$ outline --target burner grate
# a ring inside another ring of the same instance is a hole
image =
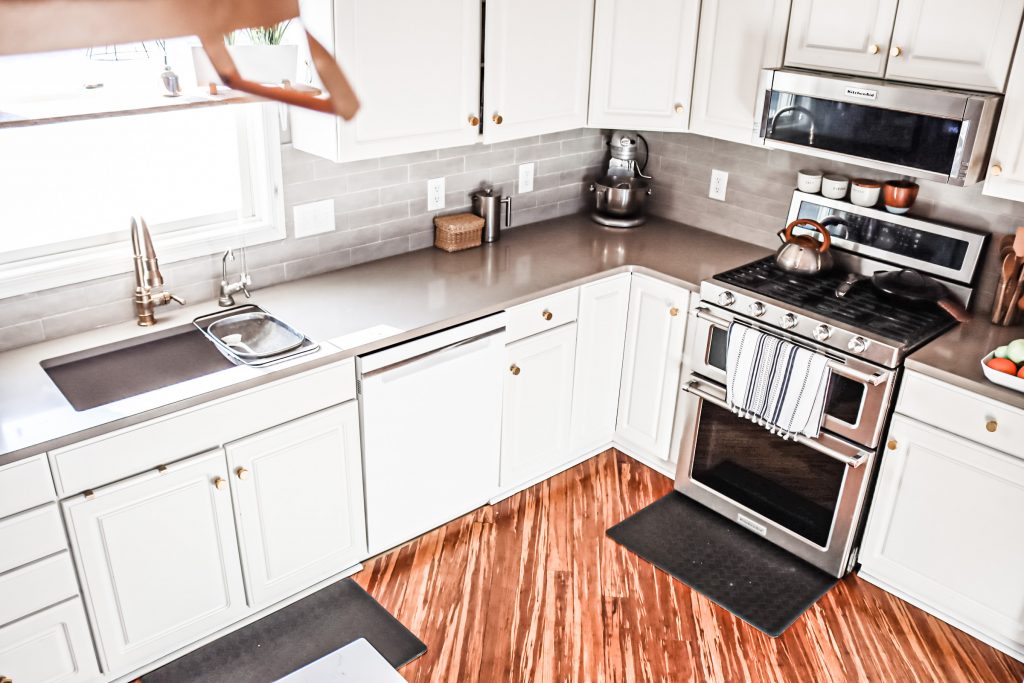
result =
[[[716,280],[786,303],[896,342],[906,347],[915,347],[951,328],[957,323],[936,304],[903,302],[878,292],[869,282],[858,283],[844,298],[835,297],[835,290],[845,278],[845,272],[835,272],[811,276],[793,274],[782,270],[774,262],[773,256],[715,275]]]

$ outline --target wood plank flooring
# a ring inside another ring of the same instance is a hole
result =
[[[400,670],[409,681],[479,682],[770,681],[1022,682],[1024,665],[854,576],[844,579],[778,639],[771,639],[607,538],[604,530],[671,490],[671,480],[615,451],[609,451],[494,506],[481,508],[400,548],[369,561],[355,579],[429,646],[426,654]]]

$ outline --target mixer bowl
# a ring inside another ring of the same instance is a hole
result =
[[[646,178],[626,177],[608,175],[590,185],[590,190],[595,196],[595,208],[598,212],[619,217],[630,217],[642,214],[648,198],[652,193],[652,189]]]

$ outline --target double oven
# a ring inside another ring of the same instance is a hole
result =
[[[693,350],[685,365],[680,410],[697,429],[687,429],[681,442],[675,489],[831,574],[841,578],[855,563],[854,543],[885,430],[899,369],[889,368],[785,332],[778,327],[751,319],[702,300],[690,311],[688,348]],[[785,439],[730,411],[726,399],[726,366],[728,329],[736,321],[828,356],[831,377],[819,435],[815,439],[802,436]]]

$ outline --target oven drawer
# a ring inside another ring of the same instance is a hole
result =
[[[899,394],[896,412],[989,447],[1017,456],[1024,456],[1024,412],[959,388],[945,382],[908,370]]]
[[[507,321],[506,326],[508,343],[554,328],[577,319],[579,288],[574,288],[559,292],[507,309]]]

